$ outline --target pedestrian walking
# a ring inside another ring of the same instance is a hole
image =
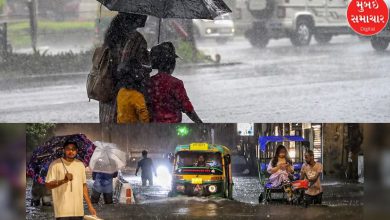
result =
[[[170,42],[165,42],[151,48],[151,63],[153,69],[158,69],[158,73],[151,77],[150,90],[149,88],[151,101],[152,118],[153,122],[164,123],[178,123],[182,122],[182,112],[186,114],[190,119],[196,123],[202,123],[202,121],[196,113],[192,104],[188,97],[182,81],[172,76],[174,70],[176,65],[176,58],[179,58],[176,54],[174,45]]]
[[[94,182],[92,190],[91,201],[94,204],[98,203],[102,194],[103,194],[104,203],[107,204],[113,204],[113,178],[115,178],[118,176],[118,172],[111,174],[99,172],[93,172],[92,175]]]
[[[147,43],[142,34],[137,31],[137,28],[141,28],[145,26],[147,16],[143,15],[126,13],[120,13],[115,16],[106,32],[103,45],[109,48],[110,54],[110,63],[109,67],[112,77],[114,91],[106,91],[115,94],[112,100],[105,102],[99,101],[99,116],[100,122],[111,123],[116,122],[117,120],[116,96],[120,88],[119,87],[120,78],[118,74],[118,70],[121,66],[125,66],[133,59],[135,59],[143,65],[150,65],[149,57],[149,53],[147,49]],[[128,73],[132,73],[135,71],[128,71]]]
[[[92,204],[88,194],[88,190],[86,182],[86,173],[84,164],[76,158],[78,150],[78,147],[76,142],[67,141],[63,146],[64,150],[64,154],[63,158],[55,159],[50,165],[46,178],[46,187],[52,191],[54,209],[55,219],[78,219],[82,220],[84,215],[83,196],[87,204],[91,215],[96,215],[96,212]]]
[[[156,178],[157,176],[157,175],[155,167],[154,167],[152,159],[147,157],[148,152],[145,150],[143,151],[142,152],[142,157],[143,157],[138,163],[137,168],[135,173],[136,177],[140,168],[142,171],[141,176],[142,182],[142,186],[146,186],[148,181],[149,185],[149,186],[153,186],[153,172]]]
[[[149,113],[146,101],[146,96],[145,83],[149,78],[148,76],[152,69],[145,67],[139,62],[135,58],[126,63],[126,66],[120,69],[119,73],[120,79],[119,77],[118,84],[119,90],[116,98],[117,106],[117,123],[134,123],[139,122],[146,123],[150,121]]]

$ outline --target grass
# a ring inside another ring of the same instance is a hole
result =
[[[206,55],[200,51],[196,51],[195,57],[194,61],[192,58],[193,54],[193,50],[191,45],[189,42],[183,41],[179,41],[176,46],[177,54],[182,58],[182,62],[186,63],[197,62],[201,62],[210,61]]]
[[[54,34],[58,33],[59,34],[67,32],[82,31],[93,31],[95,27],[95,23],[92,21],[64,21],[60,22],[50,21],[46,21],[38,21],[38,38],[43,36],[48,33]],[[15,47],[19,47],[28,46],[31,44],[30,29],[30,25],[28,21],[23,22],[9,24],[8,29],[8,38],[11,44]]]
[[[79,53],[66,52],[54,55],[48,54],[44,51],[39,51],[32,54],[10,54],[0,61],[1,70],[0,71],[0,75],[31,74],[59,73],[88,71],[91,67],[92,63],[91,58],[94,50],[92,48],[91,50]],[[183,63],[192,63],[192,52],[191,45],[187,42],[180,41],[177,52],[181,55]],[[205,55],[198,51],[195,62],[210,62]]]
[[[60,22],[50,21],[38,21],[38,31],[44,30],[49,31],[60,31],[75,30],[84,29],[89,30],[93,30],[95,26],[95,22],[91,21],[64,21]],[[13,23],[8,26],[8,29],[10,32],[15,31],[29,31],[30,27],[30,25],[28,21],[24,21],[26,22]]]
[[[52,55],[41,51],[31,54],[10,54],[0,61],[1,70],[0,71],[0,75],[19,74],[32,74],[59,73],[88,71],[91,67],[92,63],[91,58],[94,50],[92,48],[91,50],[79,53],[68,52]],[[211,62],[204,54],[198,51],[194,62],[192,59],[192,50],[191,45],[187,42],[179,41],[177,52],[183,58],[182,63],[201,62]]]
[[[32,54],[10,54],[2,61],[0,60],[1,69],[0,71],[0,75],[6,75],[10,73],[34,74],[41,73],[39,74],[48,73],[54,73],[75,72],[88,71],[92,64],[91,58],[92,56],[93,50],[91,50],[75,54],[71,52],[65,52],[60,54],[52,55],[45,52],[39,52]]]

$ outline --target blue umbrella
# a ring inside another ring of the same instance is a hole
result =
[[[270,142],[275,142],[292,141],[296,141],[301,142],[306,141],[303,137],[299,136],[263,136],[258,138],[260,139],[258,140],[260,149],[263,153],[266,149],[266,145]]]

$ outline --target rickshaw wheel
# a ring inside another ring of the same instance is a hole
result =
[[[261,194],[260,192],[259,199],[259,203],[263,203],[264,199],[264,192],[262,192]]]
[[[304,199],[303,201],[303,205],[306,209],[308,207],[309,203],[307,200],[308,199]]]

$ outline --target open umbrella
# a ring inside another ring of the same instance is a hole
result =
[[[90,160],[89,167],[95,172],[109,173],[109,174],[117,172],[119,169],[123,168],[126,164],[126,153],[119,149],[117,145],[112,143],[107,143],[97,141],[93,143],[97,146]]]
[[[56,136],[52,138],[41,146],[34,150],[26,168],[27,176],[33,178],[37,183],[44,184],[45,180],[50,164],[55,160],[59,158],[63,157],[64,153],[63,148],[63,144],[67,141],[72,141],[77,143],[78,147],[78,153],[76,159],[82,161],[85,166],[88,166],[91,157],[96,147],[84,134],[74,134],[72,135],[60,136]]]
[[[108,8],[109,10],[114,11],[147,15],[153,16],[159,18],[159,34],[158,41],[159,43],[160,34],[161,18],[171,18],[194,19],[208,19],[213,20],[214,18],[223,14],[232,12],[228,6],[221,0],[96,0]]]

